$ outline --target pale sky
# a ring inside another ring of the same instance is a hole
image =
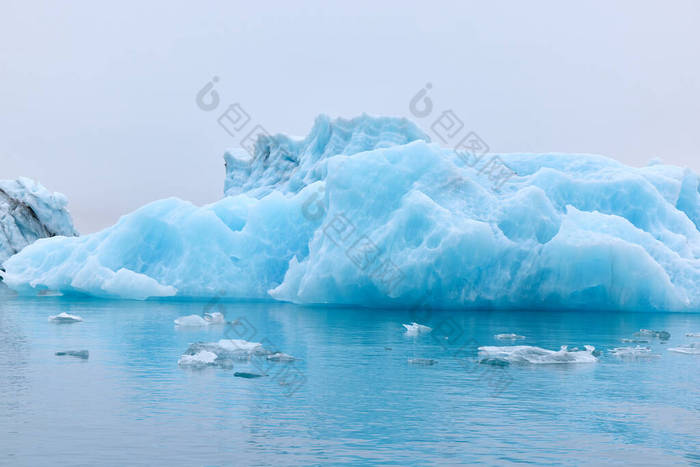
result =
[[[348,118],[364,113],[409,117],[408,101],[428,81],[436,107],[453,110],[497,152],[571,152],[604,154],[639,167],[655,157],[700,171],[700,1],[476,2],[353,1],[207,2],[41,2],[0,0],[0,179],[30,176],[52,190],[66,194],[78,229],[85,234],[112,224],[121,216],[153,200],[174,195],[201,205],[223,196],[223,150],[238,143],[216,123],[217,112],[204,112],[195,105],[195,94],[215,75],[222,106],[237,102],[266,130],[305,136],[319,112]]]

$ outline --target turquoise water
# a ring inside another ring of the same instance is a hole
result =
[[[204,329],[177,329],[172,321],[179,316],[204,313],[206,302],[137,302],[48,297],[21,299],[6,294],[0,303],[0,465],[212,465],[407,464],[522,463],[578,465],[622,464],[700,465],[700,356],[672,353],[665,349],[694,341],[684,334],[700,331],[700,314],[577,312],[434,312],[420,316],[421,322],[435,328],[432,334],[406,338],[401,325],[416,318],[412,311],[301,307],[279,304],[222,304],[216,307],[238,326],[210,326]],[[263,370],[268,376],[251,379],[234,376],[236,372],[263,373],[255,362],[234,362],[234,368],[182,369],[176,364],[190,343],[239,337],[271,346],[300,359],[292,363],[276,363]],[[557,349],[562,345],[593,345],[604,352],[597,364],[482,366],[474,362],[477,345],[510,345],[494,338],[494,334],[514,332],[528,337],[517,343]],[[671,339],[665,343],[655,339],[649,344],[660,358],[624,361],[606,352],[624,344],[619,342],[642,328],[670,331]],[[48,316],[62,312],[80,315],[85,322],[60,325],[48,322]],[[90,359],[54,356],[56,351],[89,349]],[[437,365],[411,365],[409,358],[434,359]]]

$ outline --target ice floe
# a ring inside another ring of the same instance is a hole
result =
[[[277,352],[266,356],[267,360],[281,362],[289,362],[294,361],[297,359],[296,358],[290,355],[281,352]]]
[[[174,322],[177,326],[184,327],[201,327],[209,325],[209,324],[203,317],[199,315],[194,314],[191,315],[180,317],[174,320]]]
[[[638,345],[634,347],[618,347],[611,350],[610,354],[616,357],[621,358],[639,359],[644,358],[658,358],[661,356],[653,353],[651,347],[643,347]]]
[[[225,324],[226,322],[223,314],[219,312],[212,313],[205,313],[203,316],[194,314],[177,318],[174,322],[177,326],[184,327],[202,327],[212,325]]]
[[[503,334],[496,334],[494,337],[499,340],[519,340],[524,339],[527,337],[513,333],[505,333]]]
[[[657,338],[661,340],[667,340],[672,336],[666,331],[660,331],[645,329],[640,329],[640,331],[634,334],[634,338],[644,337]]]
[[[293,362],[297,359],[291,355],[281,352],[268,350],[260,343],[247,341],[242,339],[222,339],[216,342],[200,342],[192,343],[181,357],[178,363],[181,366],[199,367],[208,366],[215,366],[225,368],[232,368],[235,362],[250,362],[255,356],[270,361],[272,364]]]
[[[414,322],[410,324],[403,324],[403,327],[406,329],[405,334],[407,336],[417,336],[423,334],[430,333],[433,328]]]
[[[178,365],[183,367],[200,368],[208,366],[214,366],[216,361],[218,357],[216,353],[205,350],[200,350],[193,354],[186,354],[182,355],[178,361]]]
[[[676,347],[667,349],[668,351],[685,354],[691,354],[696,355],[700,354],[700,344],[696,343],[691,343],[689,344],[683,345]]]
[[[587,363],[596,363],[598,360],[594,354],[595,347],[586,344],[585,350],[568,350],[568,346],[562,346],[560,350],[555,351],[533,346],[486,346],[478,348],[478,354],[480,361],[485,360],[502,360],[511,363],[552,364]]]
[[[80,316],[74,315],[69,314],[65,312],[63,312],[56,315],[49,316],[48,321],[53,322],[59,324],[68,324],[77,322],[81,322],[84,320]]]

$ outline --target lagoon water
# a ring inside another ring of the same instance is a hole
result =
[[[670,313],[441,311],[418,316],[410,311],[306,307],[269,303],[222,303],[211,309],[239,322],[236,326],[211,325],[203,328],[177,328],[172,321],[181,316],[204,313],[207,302],[147,301],[114,301],[61,297],[18,298],[6,292],[0,299],[0,465],[245,465],[384,464],[410,465],[483,463],[487,465],[521,463],[580,465],[700,465],[700,355],[685,355],[665,350],[694,341],[685,333],[700,332],[700,313]],[[299,359],[292,363],[278,361],[263,369],[250,362],[234,362],[234,368],[185,369],[176,364],[190,343],[240,337],[272,347]],[[518,344],[557,349],[562,345],[583,348],[587,343],[604,352],[597,363],[562,365],[487,365],[475,363],[476,347]],[[642,328],[670,331],[670,340],[648,339],[657,358],[622,359],[609,354],[614,347],[638,345],[620,342]],[[417,320],[435,331],[407,338],[403,324]],[[63,312],[81,316],[85,321],[69,324],[50,323],[47,317]],[[493,338],[501,333],[516,333],[527,338],[512,343]],[[66,350],[89,350],[89,359],[54,354]],[[267,373],[261,378],[235,377],[236,373]],[[411,358],[417,363],[435,359],[436,364],[408,364]]]

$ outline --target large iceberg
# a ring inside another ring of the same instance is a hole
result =
[[[0,180],[0,265],[7,259],[38,239],[57,236],[77,236],[70,215],[66,208],[67,200],[65,196],[59,193],[51,193],[39,183],[23,177],[16,180]]]
[[[154,202],[124,217],[114,227],[80,238],[58,238],[38,241],[5,263],[7,284],[22,294],[44,289],[111,297],[136,298],[175,296],[287,301],[306,304],[353,304],[376,307],[408,307],[418,304],[444,308],[598,308],[620,310],[700,310],[700,198],[697,175],[690,170],[657,163],[637,169],[602,156],[578,154],[489,154],[483,161],[495,160],[516,173],[504,183],[494,184],[493,173],[459,153],[433,144],[415,125],[404,119],[363,116],[352,120],[318,118],[309,136],[299,141],[283,135],[259,137],[252,160],[239,149],[226,152],[226,198],[201,208],[175,198]]]

